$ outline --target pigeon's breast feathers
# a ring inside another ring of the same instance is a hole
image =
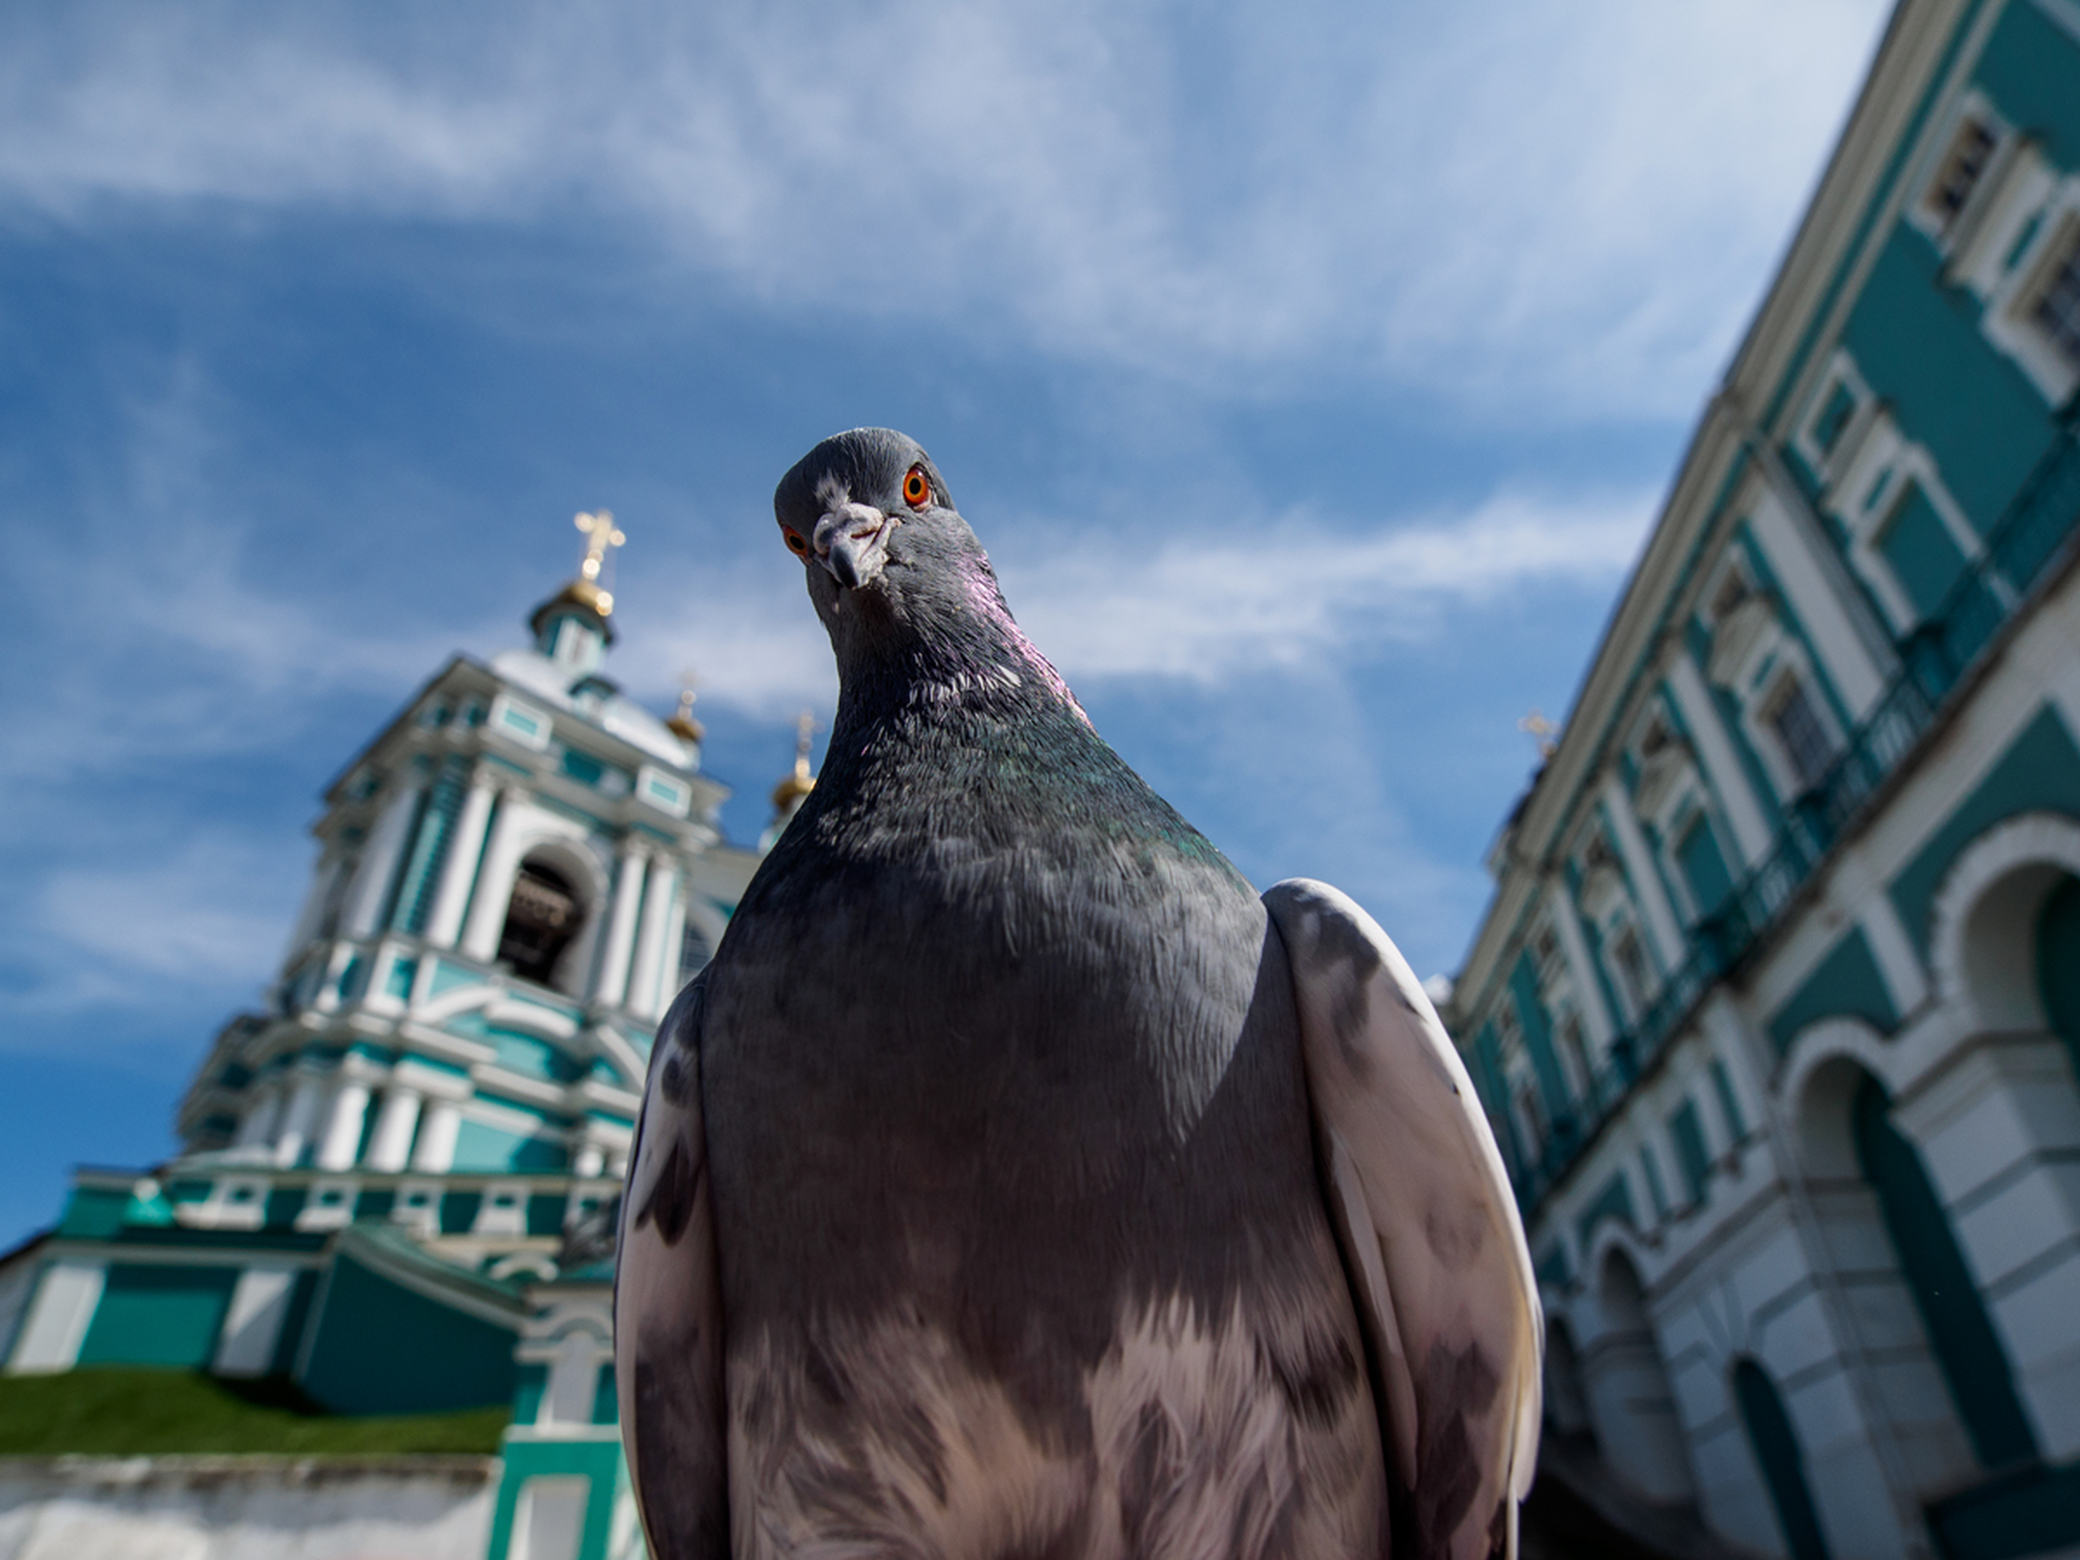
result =
[[[847,702],[976,695],[988,702],[1059,704],[1083,716],[1061,678],[1014,622],[985,549],[956,508],[935,464],[916,442],[891,429],[857,429],[823,440],[783,477],[774,495],[775,516],[786,546],[804,561],[807,590],[831,637]]]

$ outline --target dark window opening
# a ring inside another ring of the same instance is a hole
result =
[[[1834,756],[1833,744],[1801,680],[1793,677],[1787,679],[1782,692],[1768,717],[1801,789],[1811,789],[1824,777]]]
[[[681,984],[695,976],[712,958],[713,950],[704,931],[689,919],[684,928],[681,945],[679,975]]]
[[[514,886],[496,957],[523,978],[546,985],[551,983],[556,964],[584,924],[584,910],[566,877],[534,861],[523,864]]]
[[[2076,237],[2032,309],[2032,316],[2064,357],[2075,366],[2080,366],[2080,237]]]
[[[1968,120],[1961,129],[1931,193],[1930,202],[1947,230],[1967,205],[1992,156],[1997,142],[1989,127],[1977,120]]]

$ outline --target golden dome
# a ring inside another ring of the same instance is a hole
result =
[[[787,818],[814,789],[815,779],[810,770],[809,752],[814,730],[814,712],[804,710],[799,718],[797,752],[792,772],[781,780],[772,793],[772,802],[777,818]]]
[[[699,743],[704,737],[704,727],[693,716],[692,711],[696,698],[696,691],[692,684],[692,674],[687,672],[681,693],[678,709],[665,723],[666,727],[681,739],[690,743]]]
[[[772,793],[772,803],[776,813],[784,814],[790,811],[813,791],[815,784],[806,754],[796,758],[793,771],[781,780]]]

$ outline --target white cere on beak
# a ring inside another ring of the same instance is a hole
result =
[[[816,557],[843,587],[856,588],[877,578],[886,559],[885,536],[895,521],[881,510],[849,500],[828,509],[817,524],[813,541]]]

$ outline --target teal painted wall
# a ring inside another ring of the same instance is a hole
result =
[[[1629,1185],[1622,1173],[1614,1173],[1578,1216],[1576,1226],[1577,1248],[1586,1255],[1595,1226],[1605,1218],[1616,1218],[1635,1227],[1637,1222]]]
[[[209,1365],[239,1269],[231,1267],[110,1264],[103,1292],[78,1354],[79,1364],[132,1364],[200,1369]]]
[[[2038,136],[2050,158],[2069,171],[2080,167],[2080,93],[2074,85],[2080,77],[2080,44],[2032,5],[2009,3],[1975,67],[1974,77],[2002,113],[2018,127]]]
[[[457,1172],[495,1172],[559,1171],[567,1167],[569,1153],[560,1139],[540,1135],[522,1136],[466,1118],[460,1125],[452,1168]]]
[[[1888,892],[1925,961],[1928,955],[1930,909],[1944,875],[1963,848],[1993,824],[2025,811],[2043,809],[2080,817],[2080,752],[2055,710],[2047,707],[2023,730],[1981,782],[1930,837],[1918,855],[1896,876]]]
[[[507,1441],[500,1450],[504,1465],[487,1551],[492,1560],[505,1560],[510,1546],[519,1497],[528,1479],[545,1476],[580,1476],[591,1480],[577,1560],[604,1560],[610,1535],[614,1500],[625,1479],[619,1441]]]
[[[58,1225],[57,1233],[67,1238],[104,1239],[114,1235],[122,1228],[125,1212],[131,1200],[130,1189],[74,1185]]]
[[[1676,845],[1676,855],[1685,877],[1687,887],[1700,915],[1708,916],[1723,904],[1732,891],[1732,877],[1708,815],[1699,811],[1685,827]]]
[[[1689,1207],[1703,1202],[1710,1174],[1710,1157],[1695,1102],[1686,1098],[1671,1116],[1668,1123],[1669,1133],[1683,1177]]]
[[[1941,607],[1966,570],[1966,559],[1919,483],[1908,482],[1877,538],[1877,549],[1922,619],[1931,616]]]
[[[1923,444],[1934,457],[1944,484],[1983,536],[2049,447],[2055,433],[2047,404],[2020,371],[1981,335],[1979,306],[1970,293],[1939,283],[1940,258],[1927,238],[1902,222],[1884,245],[1842,332],[1842,340],[1875,393],[1891,402],[1895,418],[1907,436]]]
[[[1551,1042],[1549,1018],[1539,995],[1536,971],[1528,952],[1520,952],[1508,983],[1523,1030],[1525,1045],[1556,1133],[1572,1132],[1574,1121],[1574,1100]]]
[[[1861,1170],[1874,1191],[1904,1279],[1923,1320],[1937,1362],[1982,1466],[1996,1469],[2036,1459],[2037,1443],[2014,1386],[2012,1369],[1917,1150],[1890,1122],[1889,1103],[1880,1084],[1866,1073],[1852,1104],[1853,1138]]]
[[[1768,1033],[1779,1057],[1785,1054],[1802,1029],[1823,1018],[1843,1016],[1865,1019],[1882,1034],[1891,1034],[1900,1020],[1863,932],[1859,926],[1842,939],[1768,1022]]]
[[[1735,1398],[1751,1448],[1762,1471],[1792,1560],[1829,1560],[1829,1553],[1806,1474],[1802,1448],[1778,1391],[1762,1367],[1751,1359],[1737,1360],[1731,1375]]]
[[[506,1404],[514,1399],[516,1330],[485,1321],[399,1286],[343,1254],[334,1260],[299,1381],[309,1394],[334,1412],[366,1414],[427,1412]]]

